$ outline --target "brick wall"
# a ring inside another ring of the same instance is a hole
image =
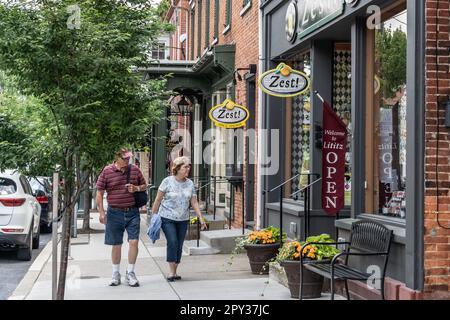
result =
[[[439,219],[442,225],[450,227],[450,131],[443,126],[445,111],[443,102],[450,93],[450,53],[450,0],[426,0],[426,106],[425,145],[426,149],[425,160],[425,205],[424,238],[424,256],[425,278],[424,297],[428,298],[437,297],[442,297],[442,292],[450,291],[450,231],[439,226],[436,220],[436,210],[439,210]],[[437,120],[439,114],[439,152],[437,155],[437,139],[438,135]],[[436,69],[436,43],[438,47],[438,66]],[[436,155],[438,163],[438,175],[436,181]],[[439,189],[439,209],[437,205],[437,189]],[[439,18],[436,26],[436,16]]]
[[[251,8],[246,13],[241,16],[240,13],[242,9],[243,1],[235,1],[232,1],[232,14],[231,27],[229,31],[223,34],[226,17],[226,1],[219,1],[219,12],[218,45],[229,44],[236,44],[235,65],[236,68],[247,68],[250,64],[254,64],[258,65],[258,57],[259,53],[258,42],[258,1],[253,0]],[[215,24],[215,0],[210,0],[209,3],[210,16],[208,41],[206,41],[205,33],[206,11],[208,1],[202,0],[201,3],[202,10],[201,11],[202,22],[201,31],[201,54],[206,46],[210,45],[214,38]],[[195,0],[195,5],[194,9],[195,13],[194,32],[192,32],[191,23],[189,23],[189,42],[188,57],[192,60],[198,59],[198,35],[199,29],[198,25],[199,5],[199,1]],[[257,105],[253,106],[248,106],[246,99],[246,81],[237,81],[235,92],[235,102],[246,106],[257,117],[256,111]],[[242,195],[240,191],[235,192],[234,214],[235,218],[232,224],[235,227],[241,227],[242,223]],[[190,55],[191,49],[190,41],[194,41],[195,50],[193,56]],[[243,70],[240,73],[242,77],[249,70]],[[255,210],[256,208],[256,191],[255,189]],[[247,175],[244,168],[244,176]],[[184,0],[179,3],[188,2]],[[258,150],[255,145],[254,150]],[[254,214],[256,221],[256,211]]]
[[[232,15],[231,30],[223,36],[223,41],[227,43],[236,43],[236,51],[235,68],[247,68],[250,64],[254,64],[258,65],[259,50],[258,33],[258,18],[259,10],[257,1],[253,0],[251,8],[242,16],[240,14],[242,8],[243,1],[232,1]],[[237,81],[235,95],[235,102],[247,107],[251,113],[255,114],[256,120],[258,116],[256,111],[258,103],[256,95],[256,104],[253,106],[248,105],[246,99],[246,81]],[[234,215],[235,219],[233,223],[233,227],[242,227],[242,204],[242,196],[241,191],[236,191],[235,198]],[[257,193],[256,195],[256,188],[254,197],[255,201],[253,214],[255,223],[257,218],[256,205]],[[243,70],[239,72],[242,76],[249,70]],[[257,182],[257,176],[255,171],[255,181],[253,182],[256,186]],[[244,166],[244,178],[248,174]],[[257,146],[253,146],[253,150],[257,150]],[[221,2],[225,6],[225,1]],[[246,197],[250,196],[246,193]],[[225,14],[222,18],[225,19]],[[256,138],[254,143],[257,143]],[[255,76],[257,80],[258,75]],[[246,160],[248,156],[246,153]]]

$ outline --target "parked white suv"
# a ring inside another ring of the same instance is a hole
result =
[[[29,183],[25,176],[12,170],[8,170],[4,172],[0,172],[0,249],[17,249],[17,259],[22,260],[31,261],[32,253],[32,249],[36,249],[39,247],[41,206],[34,196]]]

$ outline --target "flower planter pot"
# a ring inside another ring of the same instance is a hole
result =
[[[303,267],[303,299],[312,299],[321,297],[321,294],[324,280],[323,276],[319,275],[308,270]],[[285,260],[280,262],[280,265],[284,267],[285,271],[288,281],[288,286],[290,290],[291,297],[297,299],[299,298],[300,280],[300,261]]]
[[[251,270],[253,274],[269,274],[269,269],[266,263],[277,255],[280,244],[276,243],[277,244],[254,244],[244,245],[245,250],[246,249],[250,264]]]

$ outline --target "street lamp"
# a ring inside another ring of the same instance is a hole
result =
[[[185,96],[181,96],[181,98],[179,102],[177,103],[176,104],[178,111],[179,114],[182,115],[186,115],[186,114],[190,113],[190,103],[186,100]]]

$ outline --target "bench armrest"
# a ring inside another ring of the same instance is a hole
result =
[[[343,242],[310,242],[304,243],[306,244],[302,247],[304,247],[310,244],[316,244],[333,245],[346,244],[350,244],[350,242],[346,242],[342,241]]]
[[[312,244],[329,245],[334,245],[345,244],[350,245],[350,242],[346,242],[342,241],[344,242],[306,242],[301,248],[301,252],[303,252],[303,249],[307,246]]]
[[[388,255],[388,253],[386,252],[381,252],[365,253],[347,252],[342,252],[334,256],[331,262],[332,268],[334,268],[334,264],[336,264],[338,258],[339,258],[344,255],[351,256],[349,255],[358,256],[377,256]]]

